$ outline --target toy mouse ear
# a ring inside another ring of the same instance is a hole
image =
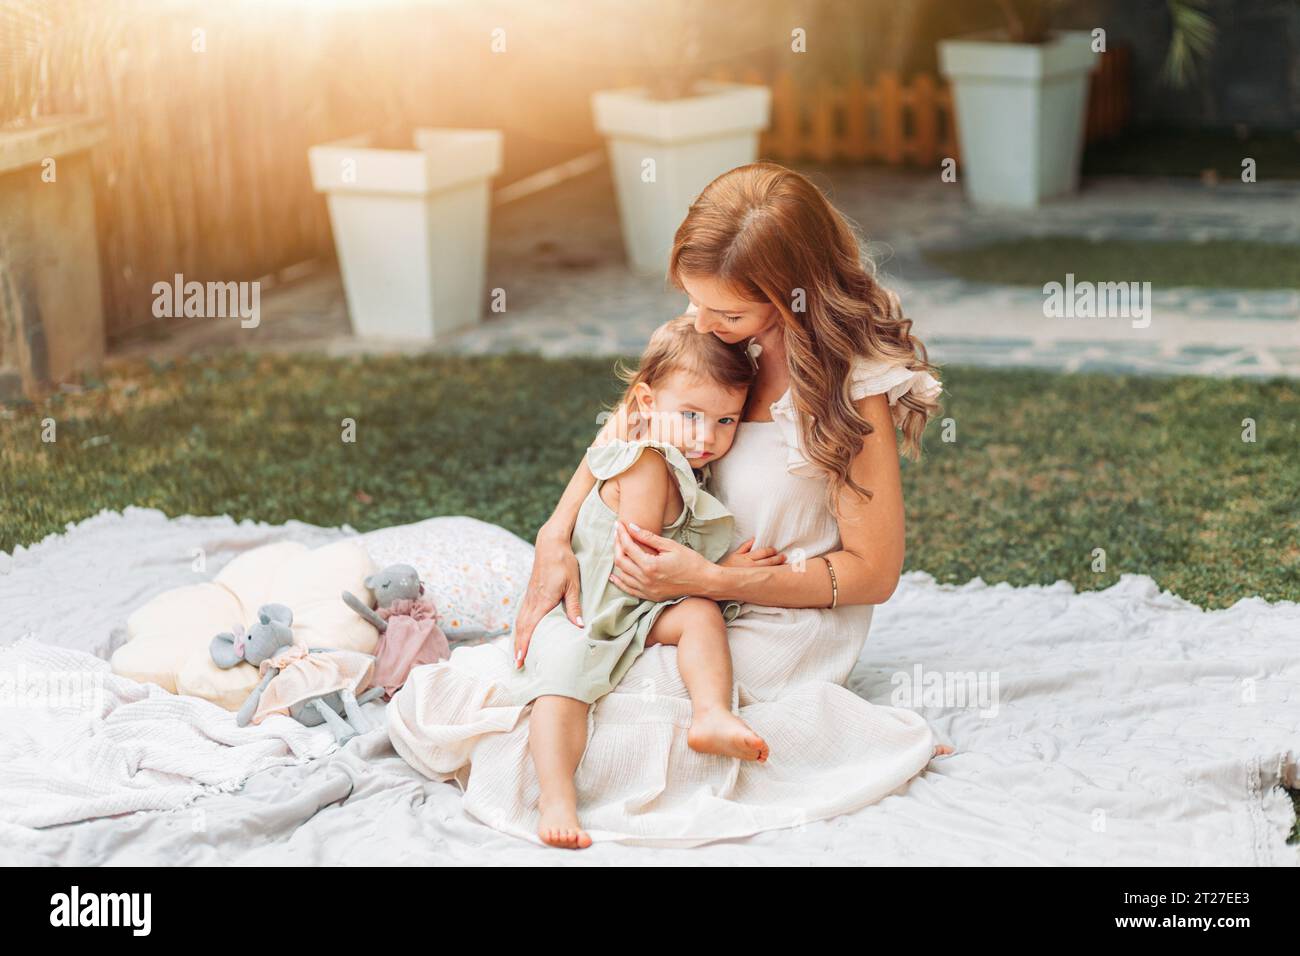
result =
[[[235,638],[233,634],[228,632],[224,632],[214,637],[210,644],[210,654],[217,666],[223,669],[228,669],[235,666],[242,661],[243,657],[236,648]]]
[[[293,622],[293,614],[291,609],[285,605],[272,603],[261,606],[258,611],[258,619],[263,626],[273,622],[290,626]]]
[[[375,584],[375,575],[369,575],[364,579],[363,583],[365,587],[369,589],[373,589]]]

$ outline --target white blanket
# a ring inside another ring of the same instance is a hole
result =
[[[351,531],[321,529],[295,522],[281,527],[225,519],[169,518],[155,510],[128,508],[125,514],[103,512],[39,543],[0,558],[0,820],[33,828],[143,810],[175,810],[205,792],[237,790],[253,772],[321,756],[332,747],[332,737],[325,728],[309,729],[288,718],[276,718],[259,727],[237,728],[227,711],[197,698],[180,697],[112,675],[106,659],[121,638],[126,615],[160,591],[196,580],[195,560],[201,548],[207,577],[238,553],[271,541],[290,539],[314,546]]]
[[[237,727],[229,712],[203,699],[175,696],[152,684],[145,685],[112,674],[107,662],[85,653],[28,640],[0,649],[0,708],[8,717],[0,737],[0,819],[28,827],[40,827],[145,810],[175,810],[187,805],[204,792],[236,790],[253,773],[273,766],[323,756],[334,742],[326,728],[310,729],[287,717],[273,717],[259,726]]]
[[[878,615],[850,687],[872,701],[917,707],[956,749],[903,790],[848,816],[691,849],[661,849],[605,844],[577,853],[548,850],[498,833],[463,814],[456,786],[425,780],[396,758],[380,730],[336,750],[323,730],[308,731],[287,720],[241,731],[224,711],[108,678],[110,708],[99,722],[0,708],[0,848],[6,862],[50,863],[620,863],[1075,864],[1272,865],[1300,863],[1300,850],[1284,842],[1295,817],[1282,783],[1295,786],[1300,734],[1300,605],[1249,600],[1209,613],[1161,591],[1146,577],[1128,576],[1106,591],[1075,594],[1069,586],[938,585],[926,574],[910,573]],[[165,587],[191,580],[191,548],[204,547],[212,574],[238,550],[285,538],[317,544],[349,532],[294,524],[276,527],[212,518],[167,519],[158,512],[130,508],[125,515],[101,514],[0,564],[0,644],[23,637],[106,656],[128,611]],[[28,644],[0,652],[0,662],[39,661],[42,667],[93,665]],[[93,816],[81,823],[37,829],[45,824]],[[109,818],[97,814],[163,807]]]

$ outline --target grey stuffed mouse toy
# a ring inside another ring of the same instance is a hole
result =
[[[399,600],[419,601],[425,590],[416,570],[409,565],[395,563],[366,578],[363,584],[374,593],[378,608],[386,609]],[[350,592],[344,591],[342,597],[344,602],[382,634],[387,630],[388,622],[378,615],[372,607],[366,604]]]
[[[375,611],[392,611],[395,606],[403,608],[410,607],[399,602],[407,601],[433,608],[432,602],[424,599],[425,588],[415,568],[406,564],[396,564],[388,566],[366,578],[363,584],[374,593],[376,607],[371,607],[350,592],[343,592],[342,600],[383,635],[388,628],[388,618],[393,615],[382,615]],[[457,642],[471,642],[487,640],[508,633],[509,627],[504,627],[490,631],[461,627],[446,637]]]
[[[395,694],[404,684],[413,668],[446,660],[450,654],[448,639],[438,624],[439,615],[433,602],[423,597],[424,587],[416,570],[409,565],[397,564],[385,568],[366,578],[364,582],[376,597],[377,609],[373,609],[350,592],[342,592],[343,601],[380,632],[375,651],[374,683],[384,687],[387,697]]]
[[[226,670],[245,662],[259,668],[263,677],[236,714],[238,726],[259,722],[267,713],[284,711],[306,726],[328,725],[340,745],[371,728],[358,706],[382,695],[383,687],[371,687],[358,697],[356,691],[368,686],[374,658],[357,652],[295,647],[292,628],[293,612],[282,604],[266,604],[259,609],[257,621],[246,634],[241,628],[214,636],[209,650],[216,665]],[[272,688],[267,707],[261,707],[268,688]]]

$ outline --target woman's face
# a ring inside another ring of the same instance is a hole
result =
[[[682,275],[680,279],[689,299],[698,309],[694,327],[699,332],[710,332],[729,344],[738,343],[763,334],[776,325],[780,317],[778,310],[769,303],[758,303],[740,297],[727,285],[712,277]]]

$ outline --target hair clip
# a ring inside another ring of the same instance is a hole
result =
[[[757,373],[758,369],[758,364],[757,360],[763,351],[762,347],[755,338],[751,338],[747,343],[745,347],[745,351],[749,359],[754,372]]]

